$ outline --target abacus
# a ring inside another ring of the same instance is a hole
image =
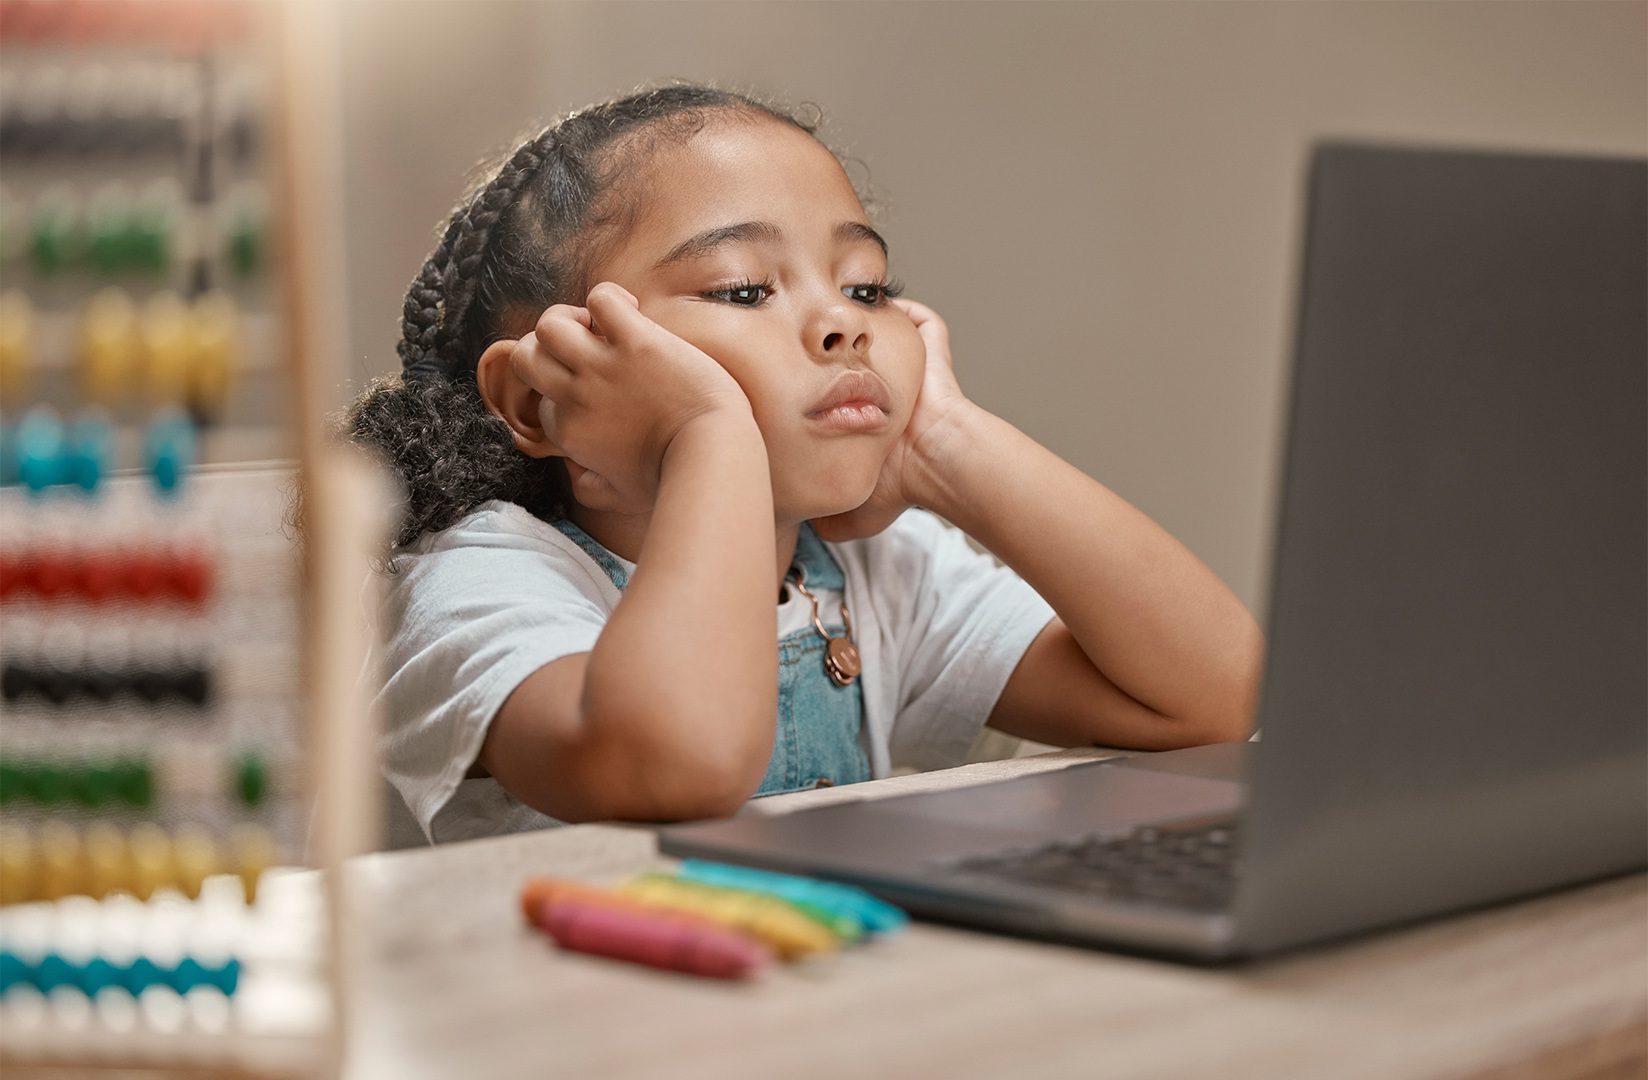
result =
[[[315,673],[307,651],[330,623],[305,602],[306,573],[285,514],[296,497],[291,460],[316,460],[306,352],[302,240],[282,216],[307,203],[292,158],[293,106],[280,98],[288,15],[272,4],[157,0],[0,0],[0,478],[0,1066],[314,1075],[337,1048],[340,1006],[326,896],[299,869],[342,851],[316,812]]]

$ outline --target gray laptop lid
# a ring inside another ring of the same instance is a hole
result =
[[[1238,924],[1245,947],[1261,950],[1642,866],[1648,846],[1648,633],[1645,629],[1648,357],[1648,166],[1643,161],[1424,151],[1326,144],[1313,155],[1290,418],[1269,612],[1269,662],[1258,720],[1265,735],[1252,786]]]

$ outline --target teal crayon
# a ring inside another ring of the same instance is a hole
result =
[[[853,886],[806,877],[696,859],[682,861],[679,871],[681,877],[706,884],[763,892],[787,901],[809,905],[848,917],[859,923],[867,933],[884,934],[899,929],[908,922],[908,915],[901,909]]]

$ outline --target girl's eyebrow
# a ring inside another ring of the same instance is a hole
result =
[[[764,221],[752,221],[712,228],[699,233],[678,244],[653,265],[653,270],[658,271],[672,265],[704,258],[726,245],[742,243],[780,243],[784,234],[776,224]],[[858,221],[845,221],[838,224],[831,233],[838,242],[870,242],[877,245],[886,257],[889,247],[882,236],[868,225]]]

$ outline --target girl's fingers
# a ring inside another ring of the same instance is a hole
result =
[[[624,344],[631,340],[647,326],[651,325],[651,320],[639,312],[638,299],[627,290],[613,282],[604,281],[595,285],[586,296],[587,310],[592,318],[591,330],[613,344]]]
[[[574,373],[558,356],[548,351],[533,334],[517,341],[509,356],[510,368],[515,377],[540,394],[551,399],[565,399],[570,393]]]
[[[904,311],[916,326],[923,340],[933,345],[948,348],[948,326],[933,308],[916,301],[905,298],[896,298],[889,301]]]
[[[893,298],[889,302],[900,309],[918,325],[936,316],[936,312],[931,308],[917,301],[907,298]]]
[[[574,372],[583,364],[599,358],[602,344],[592,329],[591,313],[587,309],[566,305],[553,305],[541,314],[531,335],[553,359]]]

